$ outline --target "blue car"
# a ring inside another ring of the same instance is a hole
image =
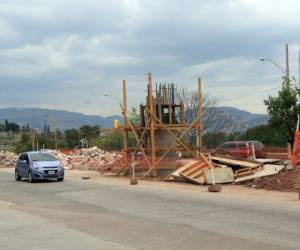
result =
[[[55,179],[58,181],[64,181],[64,169],[59,160],[53,155],[48,153],[41,152],[35,151],[37,152],[27,152],[20,154],[18,158],[16,163],[15,174],[15,181],[19,181],[23,178],[28,178],[28,181],[31,183],[37,180]]]

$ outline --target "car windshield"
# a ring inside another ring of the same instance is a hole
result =
[[[32,153],[34,154],[30,154],[30,157],[32,161],[57,161],[57,159],[53,155],[45,153]]]

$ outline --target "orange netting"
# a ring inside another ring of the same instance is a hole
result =
[[[300,155],[300,131],[295,131],[295,135],[293,151],[291,159],[292,166],[295,168],[296,168]]]

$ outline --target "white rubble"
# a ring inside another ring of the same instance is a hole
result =
[[[86,168],[89,170],[101,171],[105,167],[106,167],[115,163],[122,158],[122,155],[117,153],[104,151],[96,147],[91,147],[93,148],[83,149],[73,151],[68,154],[62,153],[54,150],[55,155],[58,157],[65,169],[80,169],[82,170]]]
[[[17,156],[15,153],[7,151],[2,151],[1,149],[0,154],[0,168],[6,168],[15,167]]]
[[[59,151],[51,150],[42,150],[45,152],[51,153],[57,156],[61,162],[65,169],[80,169],[82,170],[86,168],[89,170],[102,171],[104,168],[112,166],[118,161],[122,159],[123,155],[119,153],[109,152],[100,149],[96,147],[91,147],[91,148],[72,151],[66,154]],[[4,168],[15,167],[17,156],[15,153],[7,151],[0,151],[0,168]]]

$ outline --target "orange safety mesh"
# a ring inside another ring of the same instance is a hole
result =
[[[292,156],[291,158],[291,162],[293,167],[296,168],[297,164],[299,160],[300,154],[300,131],[295,131],[294,145],[293,150]]]

